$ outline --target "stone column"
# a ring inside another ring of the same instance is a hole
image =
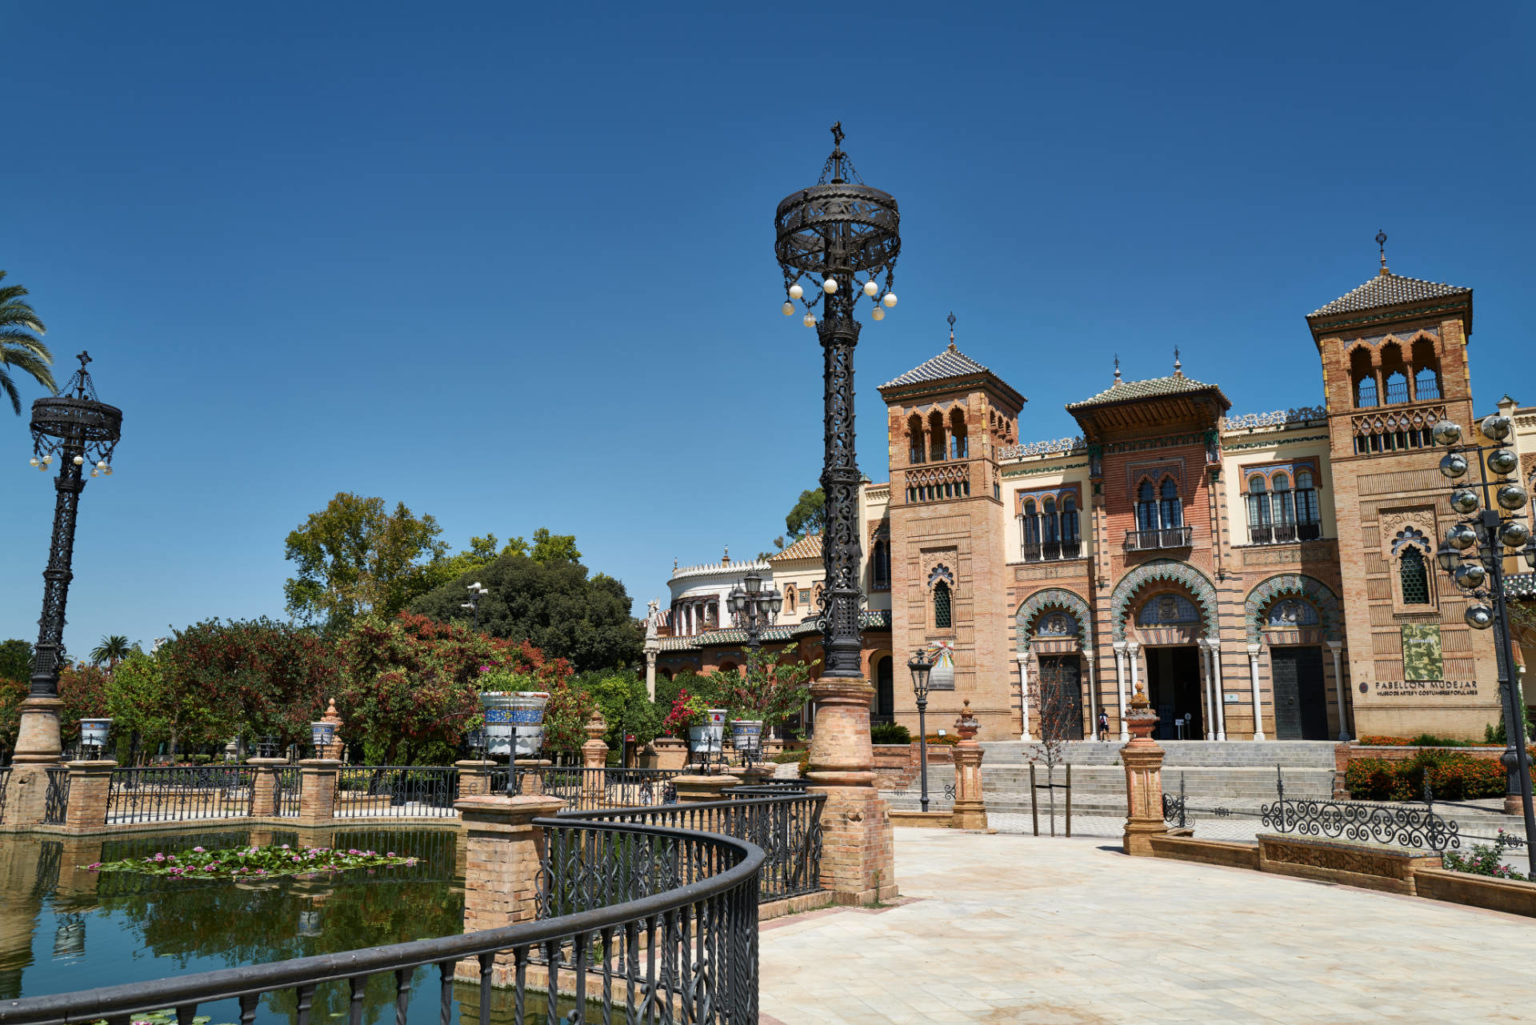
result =
[[[1254,722],[1254,729],[1253,740],[1258,741],[1265,741],[1265,736],[1262,727],[1262,713],[1260,689],[1260,680],[1259,657],[1262,648],[1261,644],[1251,643],[1246,646],[1249,660],[1251,688],[1251,698],[1253,706]]]
[[[300,761],[301,788],[299,825],[328,824],[334,819],[339,761],[332,759],[307,759]]]
[[[29,696],[22,702],[19,730],[13,754],[12,770],[6,785],[5,824],[18,826],[41,825],[46,815],[47,769],[62,767],[59,715],[63,700],[55,697]]]
[[[559,799],[539,796],[506,797],[482,796],[459,799],[455,804],[464,827],[465,869],[464,933],[468,933],[534,921],[537,917],[538,874],[546,843],[542,829],[533,826],[532,819],[554,815],[565,803]],[[514,970],[512,952],[498,952],[493,963],[493,983],[506,984],[508,973]],[[479,959],[470,958],[459,962],[455,974],[460,979],[479,980]]]
[[[656,692],[656,671],[657,651],[647,649],[644,653],[646,665],[645,681],[648,698],[654,701]]]
[[[66,829],[75,832],[103,830],[106,826],[106,814],[112,773],[117,767],[117,762],[110,760],[95,761],[77,761],[68,763],[69,783],[69,796],[64,825]]]
[[[460,760],[455,762],[455,766],[459,771],[459,793],[461,798],[490,796],[491,772],[495,763],[489,760]]]
[[[1112,643],[1116,665],[1117,703],[1116,718],[1119,725],[1120,738],[1122,742],[1128,739],[1127,727],[1125,717],[1127,710],[1125,680],[1125,666],[1126,642],[1117,641]]]
[[[1021,717],[1022,723],[1021,742],[1028,743],[1032,741],[1030,728],[1029,711],[1029,690],[1027,664],[1028,656],[1027,653],[1014,656],[1018,669],[1019,685],[1021,689]]]
[[[1200,653],[1201,675],[1201,685],[1204,740],[1209,741],[1215,739],[1215,713],[1212,697],[1212,677],[1210,650],[1206,639],[1202,638],[1196,642]]]
[[[1213,692],[1216,716],[1216,740],[1223,741],[1227,740],[1225,725],[1225,696],[1221,665],[1220,642],[1219,638],[1209,638],[1208,643],[1213,671]]]
[[[1129,665],[1130,687],[1132,695],[1142,690],[1142,686],[1139,677],[1139,656],[1140,644],[1136,642],[1127,642],[1126,648]],[[1122,738],[1128,740],[1130,736],[1129,724],[1124,721],[1125,710],[1122,710]]]
[[[1143,692],[1138,689],[1133,697],[1130,714],[1126,717],[1134,737],[1119,752],[1126,771],[1127,798],[1127,819],[1123,836],[1123,846],[1126,854],[1134,856],[1152,856],[1150,836],[1166,834],[1162,805],[1161,767],[1165,751],[1150,737],[1157,723],[1157,716]]]
[[[1089,737],[1097,740],[1098,732],[1098,711],[1100,698],[1097,687],[1095,650],[1090,635],[1084,639],[1086,646],[1081,648],[1080,657],[1086,662],[1088,678],[1088,684],[1090,700],[1089,715]]]
[[[962,712],[954,724],[960,740],[952,752],[955,767],[956,795],[951,817],[951,828],[973,830],[984,830],[988,828],[981,774],[981,767],[984,751],[975,739],[978,731],[978,721],[971,715],[968,699],[963,702]]]
[[[582,745],[583,766],[582,783],[583,806],[596,807],[604,800],[605,794],[604,770],[609,749],[603,738],[608,725],[599,710],[595,710],[584,728],[588,739]]]
[[[811,791],[827,794],[822,816],[823,848],[821,883],[833,893],[836,904],[869,904],[898,896],[894,867],[892,830],[887,803],[878,795],[869,730],[869,708],[874,688],[861,677],[823,676],[811,685],[816,714],[808,777]]]
[[[251,809],[251,818],[274,818],[278,815],[277,800],[277,768],[287,763],[285,759],[273,758],[254,758],[248,760],[246,764],[255,768]]]
[[[1351,739],[1348,727],[1348,721],[1345,703],[1344,679],[1342,671],[1341,658],[1342,641],[1326,641],[1327,645],[1331,651],[1334,675],[1334,688],[1339,721],[1338,742],[1347,742]]]

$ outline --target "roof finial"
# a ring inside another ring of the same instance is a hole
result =
[[[1114,358],[1114,383],[1117,385],[1121,383],[1121,375],[1120,362],[1117,353]]]
[[[1182,365],[1180,357],[1180,350],[1176,345],[1174,352],[1175,357],[1174,366],[1174,377],[1182,377]]]
[[[725,545],[722,561],[722,565],[730,565],[729,549],[728,545]]]
[[[951,352],[956,351],[955,342],[954,325],[957,319],[951,310],[947,319],[950,328],[949,337],[949,343],[948,348]]]
[[[1379,275],[1384,276],[1389,274],[1389,270],[1385,259],[1384,246],[1388,237],[1383,230],[1379,230],[1375,237],[1379,247],[1380,255],[1380,266]]]

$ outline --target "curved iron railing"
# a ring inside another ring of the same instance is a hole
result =
[[[562,913],[532,922],[461,935],[179,976],[161,980],[0,1002],[0,1025],[49,1025],[101,1021],[108,1025],[129,1025],[135,1014],[174,1007],[180,1025],[189,1025],[202,1007],[220,1001],[238,1001],[240,1025],[254,1025],[263,996],[292,993],[300,1022],[307,1022],[317,986],[341,983],[349,988],[352,1025],[362,1022],[364,992],[370,977],[392,975],[395,1025],[406,1025],[418,968],[437,967],[439,1021],[453,1022],[454,980],[478,986],[478,1025],[491,1025],[494,986],[504,986],[514,1022],[566,1019],[608,1023],[677,1020],[724,1025],[748,1025],[757,1021],[757,878],[766,856],[754,844],[724,836],[635,824],[558,818],[536,820],[563,856],[548,859],[541,875],[540,909]],[[602,859],[610,865],[601,876],[590,874],[590,859]],[[545,1002],[539,991],[561,995]]]

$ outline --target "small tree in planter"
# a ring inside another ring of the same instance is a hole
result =
[[[1067,742],[1081,735],[1081,710],[1069,691],[1063,686],[1043,687],[1037,672],[1031,680],[1028,689],[1030,706],[1034,713],[1040,737],[1031,747],[1029,756],[1032,764],[1046,766],[1051,835],[1055,836],[1056,805],[1054,775],[1055,767],[1064,761]],[[1034,807],[1035,795],[1032,788],[1031,801]],[[1066,827],[1070,834],[1070,818]]]
[[[720,704],[727,708],[733,720],[758,721],[762,723],[764,738],[773,729],[798,712],[809,698],[811,673],[819,661],[788,660],[791,649],[787,647],[761,660],[749,672],[715,672],[708,676]]]

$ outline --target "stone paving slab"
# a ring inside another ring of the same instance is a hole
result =
[[[1064,1025],[1275,1022],[1292,1025],[1536,1021],[1536,923],[1518,916],[1248,871],[1124,856],[1101,840],[1068,840],[900,828],[896,830],[896,869],[906,904],[877,910],[831,909],[765,923],[761,943],[761,1008],[767,1025],[964,1022]]]

